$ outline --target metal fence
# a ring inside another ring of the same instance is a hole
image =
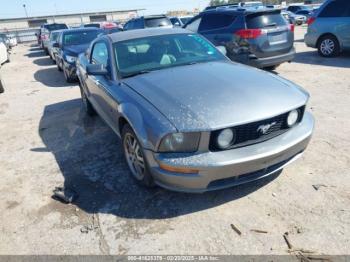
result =
[[[28,42],[37,41],[37,37],[36,34],[38,34],[40,30],[31,28],[32,29],[25,29],[11,30],[7,30],[2,33],[6,33],[8,35],[16,37],[18,43],[23,43]]]

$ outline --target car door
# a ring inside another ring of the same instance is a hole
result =
[[[112,64],[111,55],[108,47],[108,43],[104,40],[102,40],[97,42],[93,45],[91,54],[90,63],[100,65],[107,69],[110,73],[107,75],[88,75],[88,80],[89,90],[92,96],[90,100],[93,105],[95,109],[104,120],[117,132],[117,112],[118,104],[114,94],[115,88],[115,83],[112,76]]]
[[[7,60],[7,49],[4,43],[0,41],[0,65],[6,62]]]

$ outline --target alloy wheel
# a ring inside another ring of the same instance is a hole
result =
[[[132,134],[128,133],[127,133],[124,138],[124,143],[123,141],[126,159],[131,172],[134,177],[139,181],[143,179],[145,174],[145,163],[142,151],[142,149],[138,141]]]
[[[333,40],[329,39],[326,39],[321,42],[320,49],[323,55],[324,54],[325,56],[329,56],[334,52],[335,48],[335,44]]]

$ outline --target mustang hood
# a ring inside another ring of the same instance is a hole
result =
[[[85,52],[85,51],[89,46],[89,44],[83,44],[81,45],[76,45],[68,46],[64,48],[64,51],[71,54],[72,55],[77,56],[81,53]]]
[[[305,105],[308,99],[308,95],[304,90],[292,83],[278,76],[253,68],[228,62],[213,62],[177,67],[156,71],[130,78],[124,79],[124,83],[142,96],[157,108],[180,131],[210,130],[248,123],[273,117]]]

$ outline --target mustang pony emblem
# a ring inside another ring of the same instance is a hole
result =
[[[258,132],[264,135],[265,134],[268,132],[271,127],[277,124],[277,122],[272,122],[274,123],[259,126],[257,130],[257,132]]]

